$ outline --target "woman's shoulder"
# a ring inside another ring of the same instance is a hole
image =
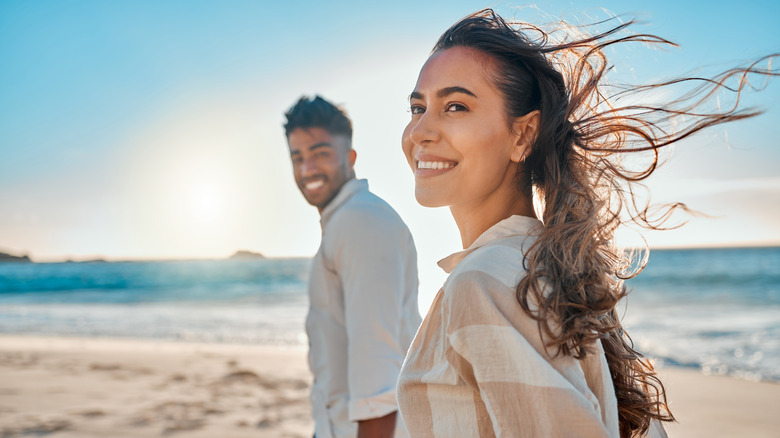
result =
[[[464,258],[452,272],[445,283],[440,304],[448,332],[454,333],[465,327],[476,326],[483,327],[492,326],[495,333],[509,333],[531,339],[530,343],[535,346],[539,337],[538,322],[525,312],[517,299],[517,285],[527,274],[524,264],[525,256],[522,245],[491,244],[479,248]]]
[[[460,283],[471,282],[481,279],[485,281],[495,280],[507,287],[514,289],[527,272],[525,268],[525,255],[530,245],[526,236],[517,236],[513,238],[505,238],[498,242],[488,244],[478,248],[466,256],[453,270],[445,285],[456,286]]]
[[[443,286],[442,305],[447,313],[464,324],[473,319],[481,324],[480,315],[498,313],[503,315],[500,319],[514,320],[523,318],[516,297],[516,287],[527,272],[524,266],[525,255],[522,250],[523,246],[514,244],[490,244],[481,247],[469,254],[455,267]]]

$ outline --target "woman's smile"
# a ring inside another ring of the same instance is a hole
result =
[[[441,175],[453,169],[459,162],[430,154],[420,154],[415,157],[415,166],[414,173],[416,177],[429,177]]]

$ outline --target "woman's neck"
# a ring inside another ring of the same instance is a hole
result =
[[[468,248],[483,233],[498,222],[514,215],[518,215],[536,218],[531,195],[519,192],[512,186],[509,190],[495,192],[488,198],[477,204],[465,205],[450,205],[450,210],[460,232],[463,248]]]

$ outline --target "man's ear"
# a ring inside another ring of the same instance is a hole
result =
[[[511,161],[518,163],[524,162],[526,157],[531,153],[530,149],[537,135],[540,114],[539,110],[535,110],[523,116],[515,118],[511,128],[515,134],[515,143],[510,157]]]
[[[355,164],[356,160],[357,153],[354,149],[350,149],[348,152],[347,156],[350,167],[351,168],[353,168]]]

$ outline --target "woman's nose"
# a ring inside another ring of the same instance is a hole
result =
[[[409,132],[409,137],[413,143],[420,145],[438,141],[440,135],[436,121],[434,116],[427,112],[422,114],[412,126]]]

